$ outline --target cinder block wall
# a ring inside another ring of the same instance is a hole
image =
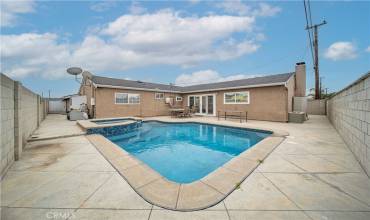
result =
[[[11,79],[4,74],[0,74],[1,85],[0,102],[0,108],[1,112],[0,117],[1,124],[0,129],[0,138],[1,142],[0,153],[1,162],[0,171],[0,180],[13,162],[21,157],[21,153],[26,144],[28,138],[39,125],[46,116],[47,113],[45,109],[46,102],[40,99],[40,96],[36,94],[24,87],[18,82]]]
[[[24,87],[22,87],[21,98],[21,109],[22,117],[21,115],[22,121],[21,119],[22,127],[22,131],[23,147],[25,144],[27,139],[39,125],[38,118],[38,114],[39,96],[31,91]]]
[[[6,170],[7,170],[14,160],[14,101],[14,81],[2,74],[0,75],[1,83],[1,99],[0,103],[1,112],[0,116],[1,126],[0,134],[1,146],[0,152],[1,158],[1,165],[0,169],[1,173],[1,177]]]
[[[370,174],[370,72],[339,92],[327,102],[327,115],[330,121],[342,137],[355,156],[369,176]]]

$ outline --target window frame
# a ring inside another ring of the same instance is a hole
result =
[[[224,104],[228,105],[229,104],[250,104],[250,92],[248,91],[239,91],[237,92],[225,92],[224,95]],[[247,101],[245,102],[236,102],[236,95],[239,93],[246,93],[247,97]],[[234,94],[234,102],[226,102],[226,95],[232,95],[230,94]]]
[[[114,100],[115,104],[120,105],[133,105],[140,104],[141,102],[141,98],[140,94],[136,93],[129,93],[115,92],[115,98]],[[127,103],[117,103],[117,95],[119,95],[122,94],[127,95]],[[130,97],[134,97],[132,96],[138,96],[139,100],[138,98],[138,103],[134,103],[130,102]]]
[[[180,102],[183,101],[183,97],[179,96],[176,96],[176,100],[175,98],[176,102]]]
[[[155,100],[163,100],[165,98],[165,94],[163,93],[155,93],[155,98],[154,96]],[[160,94],[164,97],[160,98],[157,98],[157,95],[161,95]]]

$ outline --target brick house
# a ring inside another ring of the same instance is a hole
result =
[[[248,118],[256,120],[279,121],[286,122],[288,119],[288,112],[292,111],[294,96],[301,97],[305,96],[306,90],[306,68],[304,63],[297,63],[294,72],[230,81],[196,85],[182,87],[173,85],[153,83],[138,81],[119,79],[97,76],[87,72],[83,73],[83,82],[79,91],[79,95],[86,95],[88,104],[89,114],[90,118],[100,118],[134,116],[148,117],[155,116],[169,115],[169,109],[174,107],[197,106],[197,115],[216,116],[218,111],[248,111]],[[165,102],[166,98],[172,99],[171,105]]]

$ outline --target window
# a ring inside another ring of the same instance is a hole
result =
[[[128,104],[128,94],[126,93],[115,93],[115,103],[118,104]]]
[[[178,102],[182,101],[182,97],[180,96],[176,96],[176,101],[180,101]]]
[[[140,102],[140,95],[138,94],[129,94],[129,103],[132,104],[139,104]]]
[[[140,94],[122,93],[115,93],[115,104],[139,104],[140,102]]]
[[[155,99],[164,99],[164,93],[155,93]]]
[[[244,91],[246,92],[238,92],[224,93],[224,104],[249,104],[249,91]]]

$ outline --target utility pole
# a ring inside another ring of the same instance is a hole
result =
[[[322,97],[322,79],[325,77],[320,77],[319,80],[319,99],[323,98]]]
[[[318,47],[318,27],[319,27],[328,23],[324,20],[322,23],[306,27],[306,30],[313,29],[314,29],[314,40],[313,44],[314,48],[314,61],[315,79],[315,99],[320,99],[320,96],[321,92],[319,86],[320,77],[319,74],[319,66]]]

